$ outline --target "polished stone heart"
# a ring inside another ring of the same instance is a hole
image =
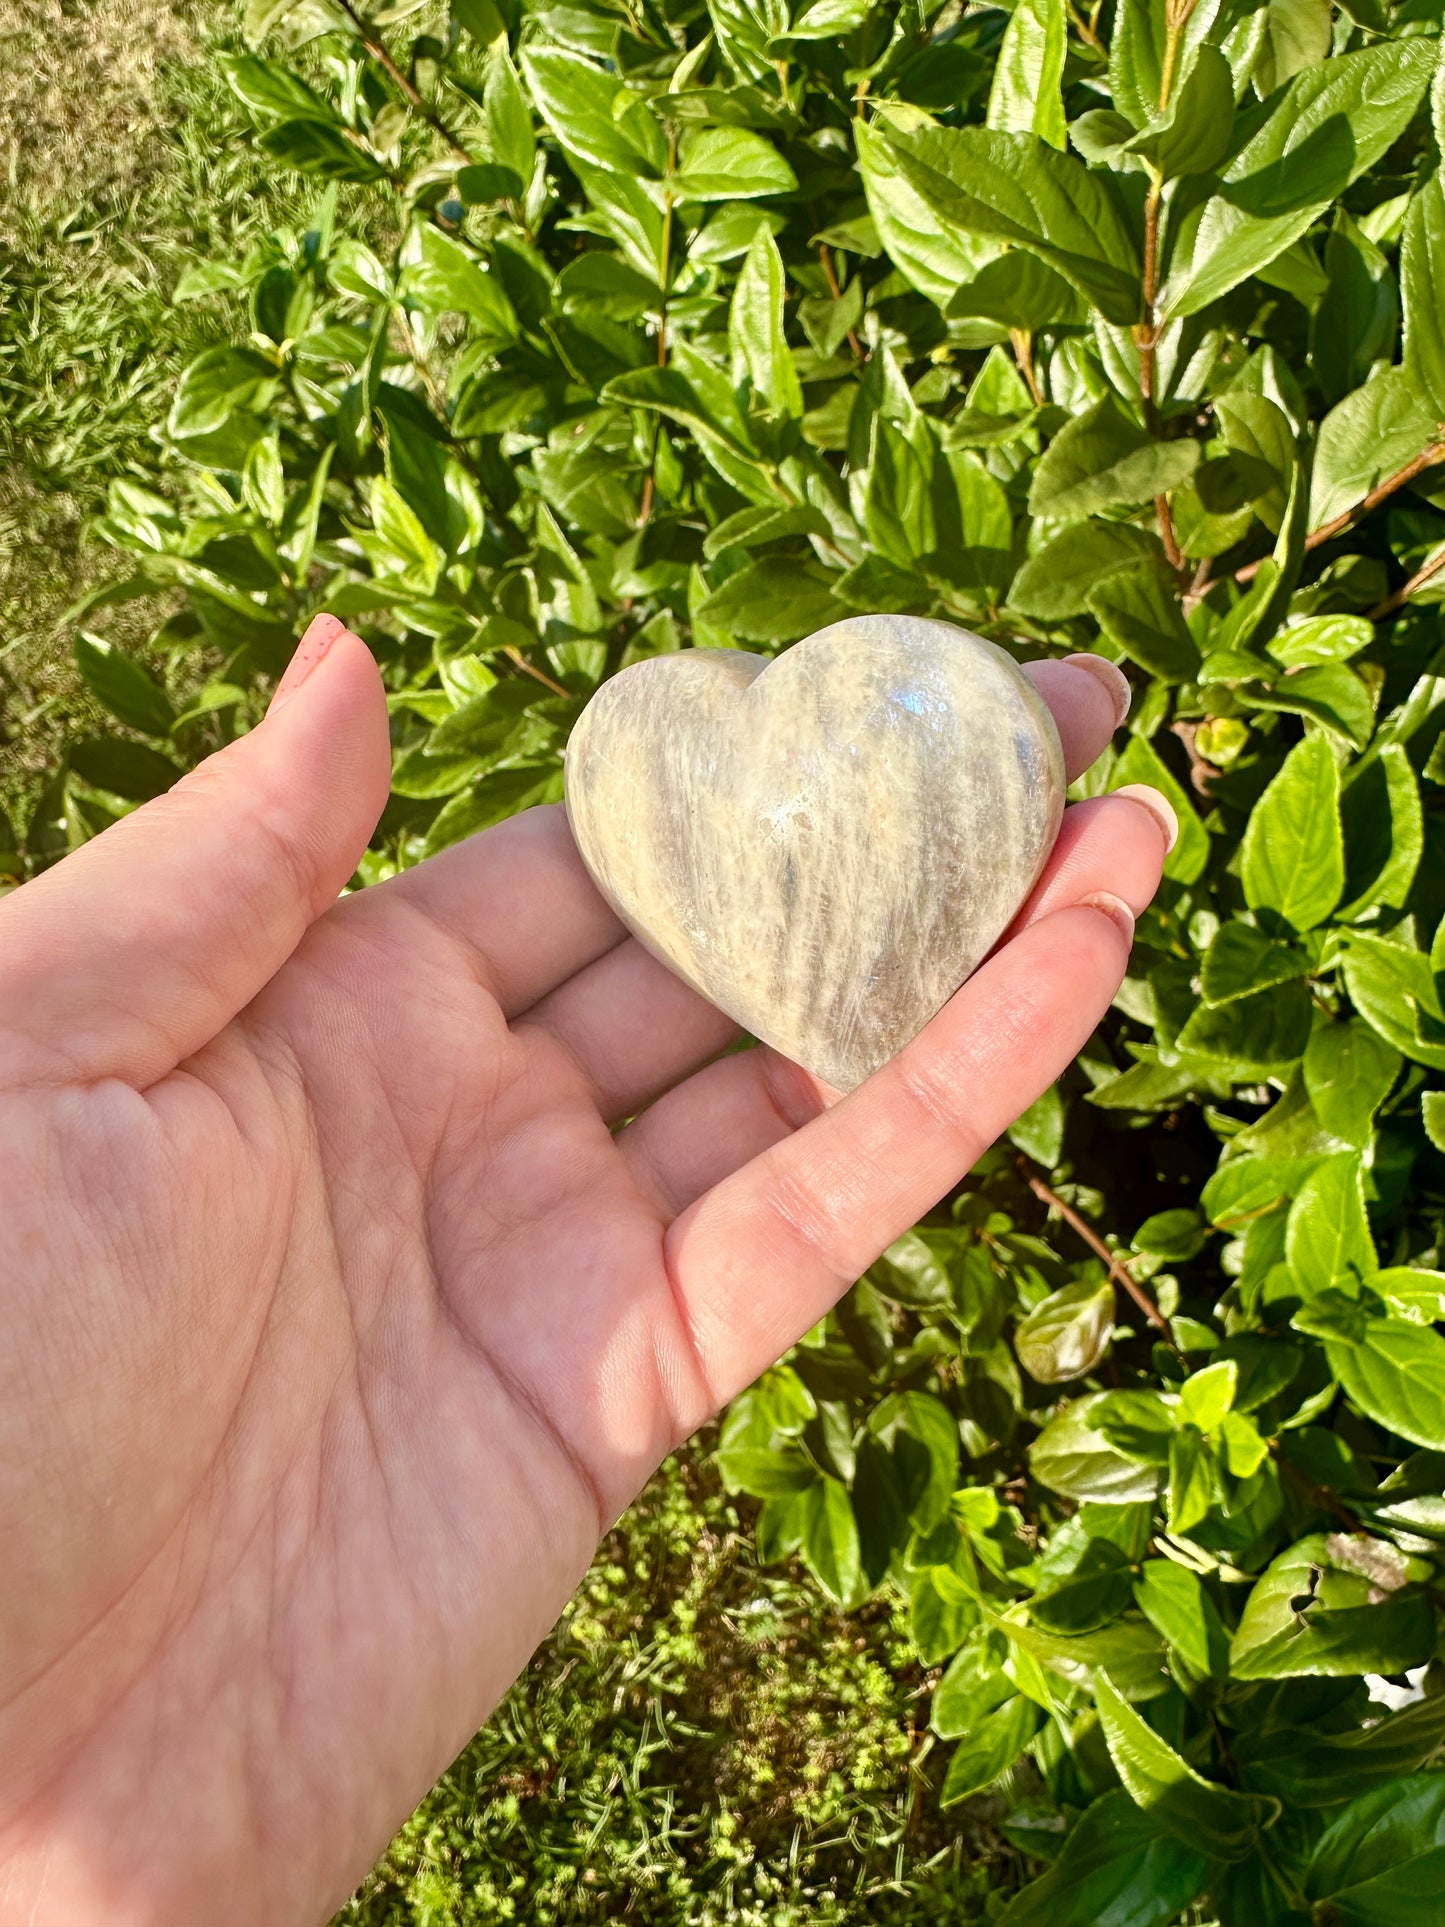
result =
[[[726,650],[688,650],[635,663],[600,687],[574,729],[566,756],[566,806],[577,845],[597,886],[637,938],[688,983],[750,1031],[841,1090],[851,1089],[916,1035],[988,953],[1034,886],[1058,831],[1064,800],[1063,758],[1051,714],[1020,670],[1000,648],[943,622],[881,614],[848,619],[814,634],[774,659]]]

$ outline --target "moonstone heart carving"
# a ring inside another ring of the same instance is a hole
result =
[[[1063,759],[1052,717],[1028,680],[1001,648],[943,622],[883,614],[848,619],[817,632],[774,659],[728,650],[689,650],[632,664],[598,689],[573,731],[566,755],[566,809],[580,852],[599,889],[643,945],[739,1024],[842,1091],[851,1089],[912,1039],[989,952],[1033,888],[1058,831],[1064,800]]]

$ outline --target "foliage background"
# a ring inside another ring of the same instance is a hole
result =
[[[0,351],[10,545],[5,872],[41,868],[257,717],[298,626],[321,605],[359,625],[382,661],[395,721],[394,796],[358,880],[365,884],[558,789],[560,746],[590,688],[631,660],[691,644],[777,648],[853,608],[935,612],[1027,653],[1100,646],[1136,681],[1131,723],[1079,793],[1145,779],[1171,795],[1183,830],[1114,1011],[1062,1085],[724,1421],[712,1466],[673,1467],[596,1570],[543,1662],[391,1851],[352,1918],[972,1919],[1143,1927],[1434,1920],[1445,1857],[1437,1549],[1445,1538],[1445,1283],[1438,1246],[1445,1115],[1441,843],[1445,358],[1436,291],[1445,245],[1437,12],[1429,0],[1023,2],[1012,12],[939,3],[405,0],[370,17],[345,0],[251,0],[225,54],[146,85],[164,164],[136,160],[72,205],[22,144],[67,139],[64,90],[18,123]],[[108,571],[84,551],[73,669],[55,662],[55,592],[76,569],[71,534],[105,478]],[[167,17],[177,51],[233,22],[198,8]],[[21,31],[64,39],[76,17],[60,7]]]

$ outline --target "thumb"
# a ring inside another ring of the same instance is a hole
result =
[[[367,647],[331,615],[312,621],[262,724],[200,765],[160,798],[127,816],[0,905],[0,1081],[43,1082],[117,1077],[144,1089],[200,1048],[258,992],[288,957],[311,922],[333,901],[356,866],[388,796],[390,763],[388,721],[381,679]]]

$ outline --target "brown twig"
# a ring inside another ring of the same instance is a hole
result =
[[[1038,379],[1033,356],[1033,341],[1031,332],[1024,329],[1011,328],[1009,332],[1017,366],[1028,388],[1035,406],[1043,406],[1044,398]]]
[[[1396,612],[1414,592],[1438,574],[1445,565],[1445,546],[1422,566],[1403,586],[1367,612],[1367,620],[1377,621]]]
[[[1110,1275],[1126,1292],[1150,1324],[1154,1326],[1177,1354],[1179,1350],[1167,1320],[1121,1259],[1113,1253],[1083,1217],[1061,1198],[1026,1158],[1020,1156],[1017,1161],[1018,1168],[1030,1190],[1052,1210],[1057,1212],[1105,1264]]]
[[[830,291],[832,299],[836,302],[841,299],[841,290],[830,252],[826,244],[820,241],[818,245],[819,256]],[[856,359],[865,359],[864,350],[855,330],[851,328],[847,331],[846,338]]]
[[[408,102],[447,143],[458,157],[469,163],[475,162],[473,155],[427,102],[381,41],[374,26],[366,20],[351,0],[338,0],[338,4],[352,23],[368,54],[376,60]]]
[[[1179,738],[1189,759],[1192,786],[1199,795],[1212,800],[1209,783],[1220,772],[1198,752],[1196,737],[1200,724],[1192,721],[1177,720],[1168,727]]]
[[[514,645],[504,645],[502,652],[520,671],[533,678],[553,692],[564,697],[570,694],[567,689],[525,658]]]
[[[1445,441],[1438,441],[1431,444],[1397,472],[1380,483],[1356,504],[1309,534],[1304,543],[1305,552],[1309,552],[1334,538],[1357,520],[1410,482],[1425,469],[1445,459]],[[1243,584],[1253,579],[1267,558],[1261,557],[1235,571],[1232,579]]]
[[[1084,42],[1088,45],[1104,59],[1108,59],[1108,51],[1098,34],[1094,25],[1082,15],[1073,0],[1069,0],[1068,12],[1071,20]]]

